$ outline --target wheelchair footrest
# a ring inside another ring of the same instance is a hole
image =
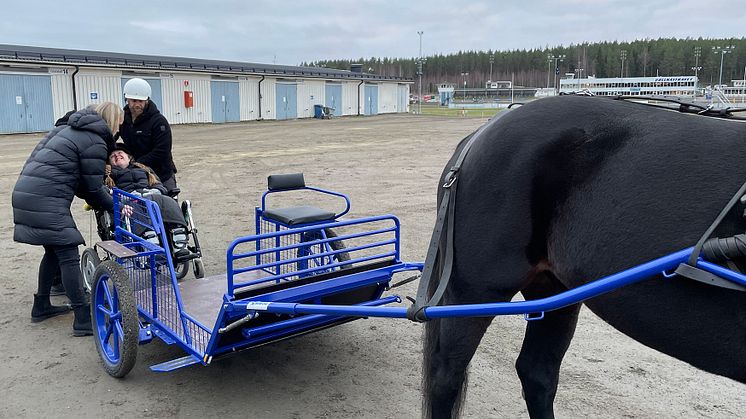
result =
[[[138,254],[132,250],[113,240],[102,241],[95,245],[100,248],[107,253],[112,255],[118,258],[126,258],[135,256]]]
[[[201,362],[201,359],[193,355],[188,355],[183,357],[175,359],[165,362],[151,366],[150,369],[155,372],[167,372],[171,371],[196,364]]]

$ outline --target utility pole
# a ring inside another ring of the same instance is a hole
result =
[[[695,92],[694,94],[696,98],[697,91],[698,77],[698,73],[702,68],[702,67],[698,65],[698,61],[701,55],[701,46],[697,46],[694,48],[695,66],[690,68],[695,72]]]
[[[624,63],[627,57],[627,51],[625,50],[621,50],[620,54],[621,64],[620,78],[624,78]]]
[[[555,95],[558,94],[557,77],[559,74],[559,68],[557,64],[559,60],[559,62],[563,62],[566,57],[564,54],[555,56],[551,54],[550,53],[547,57],[547,58],[550,63],[553,61],[555,70],[554,69],[555,75],[554,79]],[[549,88],[549,82],[548,84],[547,88],[548,86]]]
[[[419,57],[417,61],[417,72],[419,80],[418,85],[418,114],[422,115],[421,114],[422,92],[422,78],[423,70],[422,47],[422,39],[423,31],[417,31],[419,38]]]
[[[486,99],[487,97],[487,89],[489,89],[491,87],[492,79],[492,74],[493,64],[495,60],[494,54],[490,56],[489,61],[490,65],[489,76],[488,84],[485,94]]]
[[[724,56],[728,53],[732,53],[736,46],[730,45],[731,46],[719,47],[721,46],[713,47],[712,48],[713,53],[721,55],[720,62],[719,82],[718,85],[722,87],[722,78],[723,68]]]

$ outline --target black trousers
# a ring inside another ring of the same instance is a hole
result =
[[[174,173],[169,179],[163,180],[162,181],[163,186],[165,187],[167,191],[170,191],[177,188],[176,177]]]
[[[49,295],[55,276],[60,273],[67,297],[73,307],[85,305],[87,302],[82,286],[82,274],[80,268],[80,258],[77,245],[59,246],[44,245],[45,253],[42,259],[39,267],[38,284],[38,295]]]

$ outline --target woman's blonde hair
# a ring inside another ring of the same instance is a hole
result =
[[[89,105],[88,109],[92,110],[99,114],[103,118],[113,135],[114,135],[119,131],[120,121],[124,113],[122,108],[113,102],[102,102],[104,103]]]

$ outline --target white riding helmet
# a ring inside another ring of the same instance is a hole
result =
[[[151,88],[147,81],[140,78],[132,78],[126,82],[123,89],[125,99],[144,100],[148,100],[151,95]]]

